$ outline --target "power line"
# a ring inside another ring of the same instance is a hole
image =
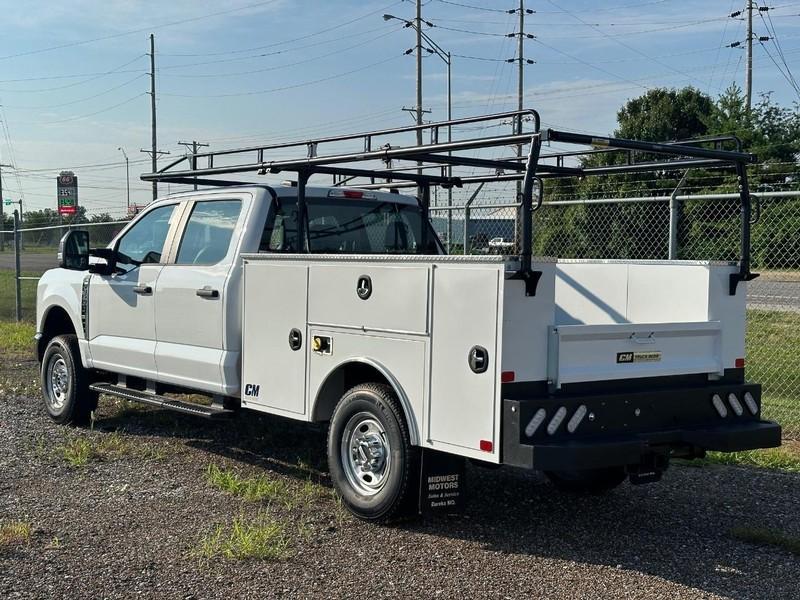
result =
[[[404,55],[397,55],[354,69],[347,71],[338,73],[314,80],[269,89],[218,94],[186,94],[168,93],[162,92],[162,96],[193,98],[216,98],[237,97],[266,94],[304,87],[340,78],[375,67],[396,59]]]
[[[311,38],[328,32],[333,31],[383,12],[399,4],[403,3],[403,0],[399,0],[376,10],[367,13],[355,18],[300,36],[264,45],[247,48],[221,52],[184,54],[178,53],[161,53],[162,56],[194,57],[205,56],[218,56],[241,53],[245,53],[272,48]]]
[[[143,32],[206,19],[264,6],[278,2],[280,0],[266,0],[253,4],[247,5],[194,17],[174,21],[158,25],[151,25],[144,27],[99,37],[72,42],[35,50],[31,50],[3,56],[0,56],[0,60],[5,60],[13,58],[38,54],[112,39]]]
[[[146,76],[146,73],[142,73],[131,79],[98,93],[71,101],[52,105],[34,106],[24,106],[6,105],[6,107],[21,110],[38,110],[58,108],[68,106],[95,99],[122,88]]]
[[[140,54],[133,59],[124,63],[115,69],[103,72],[83,80],[64,85],[47,88],[42,88],[30,90],[5,90],[6,92],[13,93],[36,93],[59,90],[77,86],[94,81],[108,75],[126,72],[141,72],[139,71],[122,71],[120,70],[147,55],[145,54]]]

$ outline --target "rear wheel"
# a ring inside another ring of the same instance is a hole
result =
[[[615,488],[625,481],[627,476],[624,467],[610,467],[608,468],[592,469],[572,471],[546,471],[545,474],[555,486],[562,490],[573,493],[597,495]]]
[[[410,514],[416,507],[418,484],[419,450],[411,445],[408,428],[397,398],[392,389],[385,384],[362,384],[351,389],[339,401],[332,416],[328,439],[328,454],[329,468],[334,486],[349,510],[359,518],[372,521],[386,521]]]
[[[82,367],[77,338],[74,334],[56,336],[49,343],[44,353],[41,368],[41,383],[46,411],[55,422],[62,424],[82,424],[88,422],[92,411],[97,407],[98,395],[88,389],[89,381],[87,370]]]

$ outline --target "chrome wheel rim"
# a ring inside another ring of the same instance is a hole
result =
[[[341,446],[341,460],[347,480],[354,489],[363,495],[372,496],[381,491],[387,481],[391,466],[391,449],[385,429],[371,414],[363,412],[357,414],[350,418],[343,431]]]
[[[49,362],[46,378],[48,388],[46,398],[49,408],[54,412],[58,412],[62,410],[67,400],[70,389],[70,380],[69,373],[64,357],[58,356]]]

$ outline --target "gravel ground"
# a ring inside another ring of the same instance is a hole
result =
[[[335,500],[324,472],[324,434],[280,419],[255,416],[218,424],[104,400],[93,430],[52,425],[39,404],[34,362],[5,357],[0,368],[0,521],[18,520],[32,524],[29,542],[0,546],[0,598],[165,598],[360,597],[524,598],[799,598],[800,557],[776,548],[756,546],[735,539],[729,531],[736,526],[767,527],[800,537],[798,506],[800,475],[723,466],[670,468],[661,484],[635,487],[628,484],[601,498],[578,498],[560,494],[538,474],[508,469],[467,469],[471,493],[464,516],[432,518],[390,527],[366,525],[349,517]],[[260,516],[282,522],[289,540],[289,557],[279,561],[200,558],[199,541],[217,525]],[[306,494],[288,502],[248,502],[210,486],[204,473],[210,463],[248,475],[264,474]],[[112,452],[81,467],[70,466],[62,450],[77,440],[114,446]]]

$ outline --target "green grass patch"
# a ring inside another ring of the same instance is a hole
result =
[[[15,318],[15,280],[14,271],[4,269],[0,269],[0,320],[11,320]],[[37,280],[21,280],[21,287],[22,316],[24,320],[31,321],[35,320]],[[35,274],[23,272],[23,276],[34,276]]]
[[[747,335],[746,339],[747,379],[762,384],[763,388],[762,404],[764,417],[780,422],[788,433],[800,434],[800,355],[796,352],[800,345],[800,313],[793,312],[749,309],[747,313]]]
[[[290,555],[290,540],[283,525],[274,519],[262,515],[252,521],[248,521],[243,517],[238,517],[228,526],[219,525],[209,534],[200,541],[196,552],[204,559],[223,558],[240,560],[253,559],[275,561],[284,559]]]
[[[782,532],[775,530],[758,527],[747,527],[734,527],[730,532],[731,536],[737,539],[745,542],[762,546],[769,546],[781,549],[796,555],[800,556],[800,538],[788,535]]]
[[[144,442],[134,443],[117,432],[93,436],[79,436],[71,438],[67,443],[59,448],[61,456],[70,466],[78,468],[84,467],[91,462],[103,462],[117,460],[127,456],[132,456],[146,460],[158,460],[164,457],[163,449]]]
[[[30,523],[21,521],[9,521],[7,522],[0,522],[0,547],[23,544],[29,543],[32,531],[32,527]]]
[[[709,464],[720,464],[762,468],[792,472],[800,472],[800,452],[797,447],[789,446],[783,446],[778,448],[771,448],[759,450],[726,453],[718,452],[709,452],[702,462]]]
[[[206,477],[209,484],[223,491],[252,502],[265,501],[280,501],[285,502],[292,497],[292,491],[288,485],[281,480],[268,478],[264,475],[245,477],[230,469],[222,469],[213,464],[206,469]]]
[[[33,339],[35,332],[35,326],[29,322],[15,323],[17,322],[0,321],[0,352],[5,356],[13,354],[33,354]]]

